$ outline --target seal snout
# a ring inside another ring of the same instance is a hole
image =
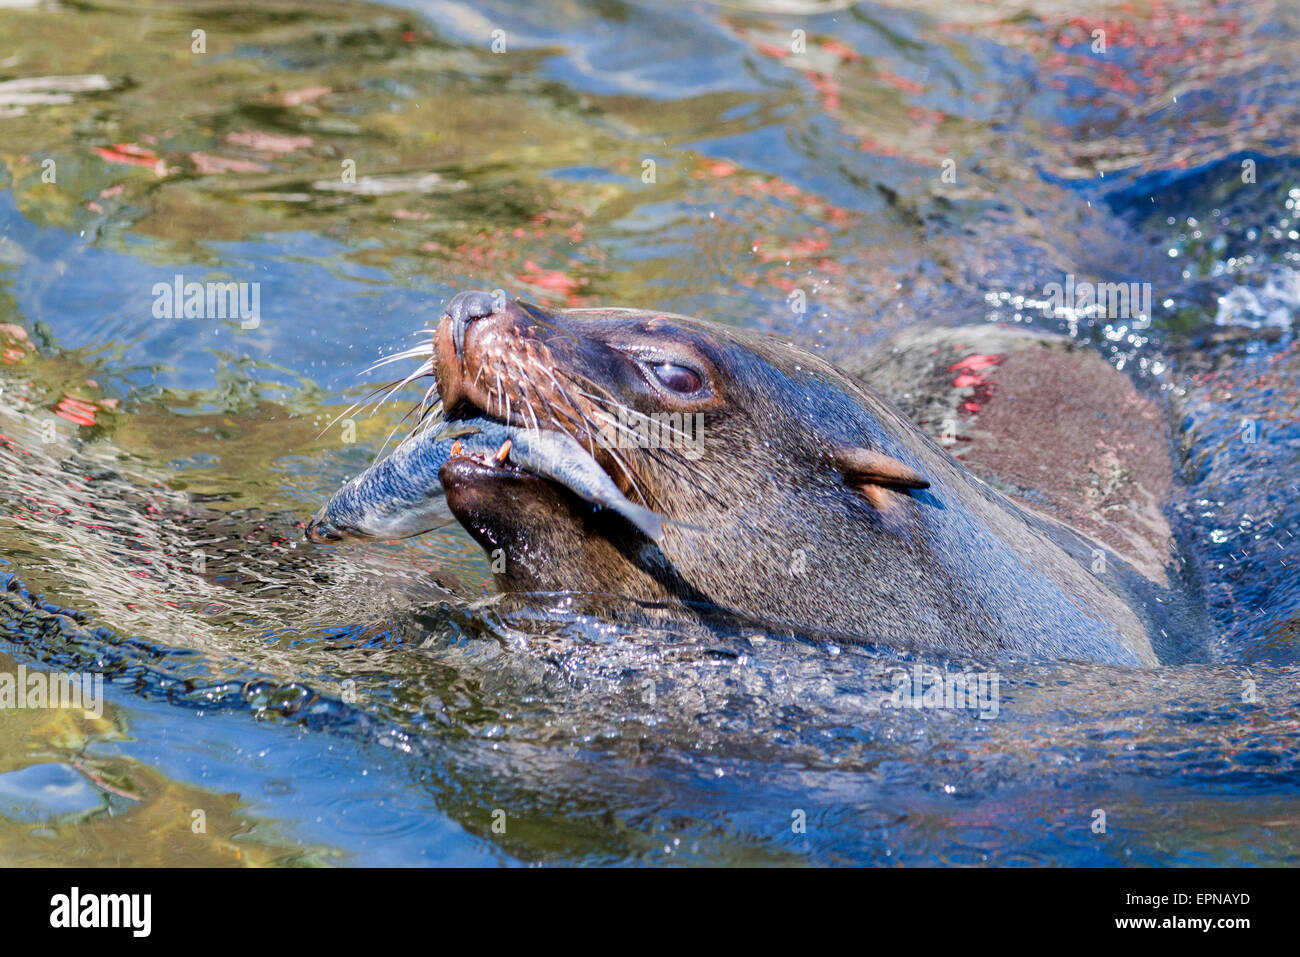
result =
[[[504,300],[499,293],[468,291],[453,296],[434,335],[433,373],[445,413],[451,418],[476,409],[503,422],[521,423],[512,413],[521,409],[521,401],[538,395],[539,382],[526,382],[527,393],[521,395],[529,369],[541,363],[549,368],[553,363],[549,351],[537,341],[537,323],[546,313],[519,300]]]
[[[572,383],[573,368],[586,369],[587,354],[560,318],[525,300],[503,300],[483,292],[462,292],[452,299],[434,335],[434,376],[445,416],[451,421],[483,417],[508,426],[560,432],[590,451],[581,455],[611,477],[621,497],[628,494],[634,485],[625,456],[620,457],[598,432],[612,415]],[[553,449],[538,452],[547,468],[556,468],[573,457]],[[599,481],[594,475],[569,476],[559,484]],[[517,462],[526,467],[526,449]],[[510,456],[500,454],[499,467]]]
[[[493,295],[489,293],[475,290],[460,293],[453,297],[447,308],[447,315],[451,322],[451,333],[456,356],[460,360],[464,359],[465,336],[469,324],[475,320],[488,317],[495,311],[495,301]]]

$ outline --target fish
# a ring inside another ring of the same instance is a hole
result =
[[[342,486],[313,517],[307,527],[307,539],[321,544],[353,540],[394,540],[412,537],[456,521],[446,502],[439,472],[449,458],[454,442],[461,439],[476,449],[480,442],[494,450],[510,436],[501,425],[487,420],[469,420],[456,429],[429,426],[417,428],[386,457],[377,461]]]
[[[389,454],[343,485],[312,518],[307,527],[306,539],[318,543],[334,543],[352,540],[394,540],[412,537],[454,522],[440,478],[440,469],[455,454],[496,458],[504,448],[511,465],[561,485],[592,504],[618,513],[655,542],[662,538],[665,518],[652,510],[631,502],[589,453],[569,435],[553,431],[509,425],[485,418],[472,418],[418,427]]]
[[[566,433],[534,428],[514,429],[508,454],[509,461],[531,473],[550,480],[569,489],[586,501],[615,512],[630,522],[649,538],[655,541],[661,540],[665,518],[653,510],[636,504],[627,499],[608,474],[578,442]]]

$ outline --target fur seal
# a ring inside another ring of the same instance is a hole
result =
[[[434,332],[421,373],[433,374],[440,415],[451,422],[476,419],[567,434],[602,468],[628,500],[666,518],[655,541],[621,514],[509,460],[507,447],[495,455],[457,449],[443,458],[436,481],[452,515],[492,557],[498,585],[509,594],[562,593],[597,611],[608,597],[683,614],[710,610],[796,634],[965,653],[1155,665],[1153,634],[1160,624],[1161,589],[1096,539],[1006,497],[967,469],[876,392],[815,355],[772,337],[695,318],[642,309],[548,309],[469,291],[456,296]]]

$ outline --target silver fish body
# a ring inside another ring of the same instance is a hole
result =
[[[335,492],[308,524],[307,538],[322,543],[361,539],[395,540],[415,536],[453,522],[439,475],[457,438],[471,450],[495,451],[511,435],[507,427],[487,420],[474,420],[461,430],[422,428],[412,433],[386,457],[374,463]]]
[[[530,472],[566,487],[585,500],[618,513],[634,525],[650,539],[657,541],[662,537],[664,519],[658,513],[629,501],[610,477],[581,445],[567,434],[540,429],[517,429],[512,437],[512,445],[509,455],[510,461]]]
[[[453,444],[459,439],[462,454],[490,457],[510,439],[509,460],[511,464],[569,489],[588,502],[617,512],[654,541],[662,537],[663,517],[628,500],[590,454],[570,436],[557,432],[520,428],[480,418],[447,423],[440,428],[420,428],[405,439],[390,455],[378,461],[340,488],[309,522],[307,539],[322,543],[361,539],[391,540],[411,537],[455,521],[446,502],[439,471],[451,456]]]

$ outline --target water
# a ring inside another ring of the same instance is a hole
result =
[[[0,11],[0,469],[3,668],[105,673],[109,707],[99,719],[63,711],[0,710],[0,853],[9,861],[160,863],[1285,863],[1297,860],[1298,555],[1297,150],[1296,8],[1268,3],[1103,4],[1082,17],[1051,4],[617,3],[284,4],[273,7],[18,7]],[[548,304],[652,306],[778,332],[841,361],[903,328],[1000,322],[1060,329],[1091,344],[1169,409],[1177,486],[1168,510],[1210,609],[1205,661],[1151,670],[1027,662],[940,661],[751,633],[633,629],[547,607],[510,611],[494,602],[482,553],[456,528],[393,546],[325,550],[300,543],[301,522],[380,448],[405,408],[356,420],[356,442],[324,426],[374,384],[359,373],[437,315],[455,291],[501,287]],[[1000,673],[999,712],[888,708],[896,674],[919,664]],[[260,283],[260,321],[156,318],[154,286],[175,278]],[[1041,312],[1045,286],[1070,274],[1082,280],[1152,283],[1150,323]],[[807,315],[785,304],[794,289],[809,296]]]

